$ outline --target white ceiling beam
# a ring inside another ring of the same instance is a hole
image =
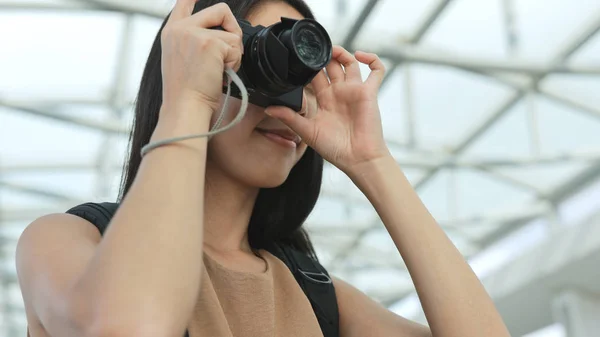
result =
[[[538,62],[514,59],[510,60],[479,57],[471,55],[452,53],[447,51],[443,52],[436,50],[428,49],[422,46],[405,45],[399,46],[389,39],[381,38],[374,38],[370,36],[362,39],[356,42],[356,48],[362,50],[367,50],[375,53],[382,58],[391,60],[392,62],[399,63],[404,62],[436,65],[489,72],[502,72],[522,74],[526,74],[530,76],[544,76],[551,73],[563,73],[583,75],[600,75],[600,64],[558,64],[554,63],[546,64],[542,64]]]
[[[503,74],[462,68],[465,70],[476,74],[485,76],[505,85],[509,86],[524,93],[534,92],[542,96],[573,109],[586,114],[593,118],[600,119],[600,108],[581,102],[580,102],[553,89],[548,88],[544,88],[542,84],[535,85],[531,82],[525,83],[514,79]]]
[[[15,102],[0,99],[0,107],[6,107],[6,108],[34,115],[38,117],[50,118],[54,120],[68,123],[74,125],[93,129],[93,130],[115,134],[126,135],[128,129],[125,123],[115,120],[98,121],[64,114],[54,111],[49,111],[43,107],[35,106],[30,106]]]
[[[45,163],[23,164],[16,164],[7,163],[3,164],[0,164],[0,173],[6,174],[15,173],[27,173],[50,172],[56,171],[65,172],[93,171],[98,168],[94,165],[82,163]],[[113,165],[109,168],[116,173],[122,170],[122,165]]]
[[[444,12],[452,1],[450,0],[440,0],[432,6],[431,5],[429,12],[425,15],[425,19],[421,21],[414,34],[409,38],[407,42],[408,44],[417,45],[429,31],[433,25]],[[387,71],[382,82],[382,88],[397,68],[403,62],[393,62],[391,67]]]
[[[428,12],[425,16],[425,19],[421,23],[415,32],[409,40],[409,44],[416,44],[420,42],[433,25],[444,12],[447,8],[451,1],[452,0],[439,0],[431,6]]]
[[[563,153],[543,154],[532,156],[506,156],[495,158],[459,158],[450,155],[444,156],[424,158],[407,158],[397,160],[400,166],[405,167],[427,169],[439,167],[440,168],[494,168],[517,167],[537,165],[544,165],[570,162],[568,163],[579,162],[595,162],[600,160],[600,149],[591,149],[587,150],[575,150]]]
[[[4,181],[0,180],[0,188],[4,188],[26,193],[37,195],[44,197],[55,199],[58,201],[71,202],[76,200],[69,195],[68,195],[53,191],[42,189],[37,187],[29,186],[13,182]]]
[[[349,28],[345,36],[342,40],[341,44],[345,49],[350,50],[358,34],[379,1],[380,0],[367,0],[361,11],[359,13],[358,17],[353,20],[347,20],[348,23],[352,23]]]
[[[544,214],[549,211],[549,206],[544,203],[528,205],[521,209],[500,210],[479,215],[475,215],[461,218],[443,221],[437,221],[443,229],[459,229],[468,226],[490,226],[495,227],[500,224],[517,220],[532,219]],[[350,232],[348,231],[357,232],[368,228],[380,226],[382,222],[378,218],[371,221],[359,221],[349,222],[345,221],[339,224],[321,223],[314,221],[310,221],[307,225],[310,229],[310,233],[321,234],[328,234]]]
[[[0,9],[4,11],[9,10],[28,10],[26,11],[37,10],[45,11],[52,10],[63,10],[67,11],[80,10],[88,10],[97,8],[83,2],[73,1],[52,1],[18,0],[10,1],[2,0],[0,3]]]

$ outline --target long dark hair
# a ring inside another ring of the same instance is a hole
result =
[[[253,250],[270,249],[274,243],[289,245],[316,259],[316,254],[306,231],[301,227],[314,207],[320,191],[323,167],[323,159],[318,153],[309,147],[303,156],[291,171],[286,181],[278,187],[261,189],[256,200],[249,224],[248,233],[249,243]],[[143,74],[135,106],[135,115],[129,139],[129,147],[121,181],[119,200],[123,199],[133,182],[141,162],[140,149],[148,143],[157,124],[159,112],[162,104],[161,33],[168,19],[167,15],[153,43]],[[220,2],[227,3],[237,18],[245,18],[263,1],[274,1],[270,0],[201,0],[196,3],[194,10],[196,12]],[[286,2],[307,18],[315,19],[308,6],[301,0],[276,0]]]

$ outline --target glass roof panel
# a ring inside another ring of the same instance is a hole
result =
[[[411,184],[414,184],[421,179],[425,175],[427,171],[419,169],[409,168],[402,168],[402,170],[404,174]],[[402,164],[399,165],[402,166]]]
[[[98,152],[102,139],[102,133],[81,127],[75,127],[69,123],[42,118],[12,110],[0,107],[0,117],[2,121],[0,125],[0,144],[4,144],[0,149],[0,156],[3,162],[13,164],[50,163],[92,163]]]
[[[380,254],[383,256],[391,256],[391,254],[397,254],[397,249],[394,243],[386,229],[384,228],[382,223],[378,223],[375,227],[364,235],[361,239],[360,248],[364,249],[368,251],[374,251],[378,254]]]
[[[54,197],[42,195],[38,193],[34,193],[30,191],[23,191],[22,189],[18,189],[11,186],[6,186],[2,179],[0,183],[0,198],[2,201],[2,210],[19,210],[24,209],[28,210],[34,208],[41,208],[48,209],[60,207],[61,201]]]
[[[600,80],[597,76],[595,77],[588,75],[558,74],[556,75],[552,75],[542,82],[541,87],[559,95],[560,97],[564,97],[587,106],[597,112],[592,114],[600,119],[600,108],[598,96],[598,92],[600,92]],[[600,56],[600,47],[598,52]]]
[[[113,118],[111,109],[107,106],[98,104],[94,105],[78,104],[60,104],[52,107],[52,109],[60,113],[61,115],[68,116],[78,119],[84,118],[86,120],[102,123],[107,120],[111,120],[116,118]]]
[[[600,32],[597,32],[592,38],[569,58],[569,64],[599,64],[598,55],[600,55]],[[596,9],[600,5],[596,5]]]
[[[30,100],[33,96],[37,99],[71,99],[104,97],[111,86],[117,59],[116,48],[121,36],[122,24],[121,15],[92,12],[46,12],[13,11],[6,13],[0,13],[0,32],[20,32],[16,34],[0,34],[0,43],[3,47],[2,58],[0,65],[0,90],[5,96]]]
[[[341,39],[345,38],[345,34],[347,30],[353,23],[353,19],[357,17],[366,3],[366,0],[339,1],[305,0],[315,15],[317,20],[326,28],[331,36],[334,43],[341,43]]]
[[[448,170],[444,170],[434,175],[432,179],[427,182],[419,191],[419,194],[423,202],[434,217],[439,222],[449,221],[451,212],[449,202],[448,204],[448,199],[451,195],[448,190],[449,186],[449,174]]]
[[[450,2],[447,9],[434,24],[423,40],[423,45],[444,49],[453,52],[458,52],[471,55],[500,57],[505,55],[505,41],[503,27],[501,1],[460,0]]]
[[[454,213],[459,218],[478,216],[496,212],[503,209],[520,209],[527,202],[532,200],[533,196],[532,192],[517,188],[505,183],[501,180],[489,175],[489,174],[469,169],[463,169],[454,173],[456,181],[453,184],[456,194],[451,199],[456,209]]]
[[[538,97],[536,101],[536,108],[539,112],[538,117],[540,140],[542,152],[552,154],[593,149],[598,149],[600,146],[600,118],[592,118],[585,114],[561,104],[556,104],[543,97]]]
[[[379,95],[379,100],[381,103],[380,110],[382,121],[382,125],[385,138],[400,143],[406,143],[408,134],[406,117],[407,113],[405,89],[405,80],[403,72],[403,67],[399,67],[393,70],[388,69],[388,74],[389,78],[386,83],[381,89]],[[394,102],[394,104],[389,103]]]
[[[556,53],[565,45],[574,33],[597,14],[599,3],[594,1],[536,0],[514,1],[515,18],[517,22],[517,31],[519,35],[519,41],[518,54],[524,58],[538,60],[551,60]]]
[[[10,240],[15,242],[19,238],[23,231],[29,223],[26,221],[12,221],[7,219],[3,219],[2,224],[0,227],[0,240]],[[3,218],[4,212],[0,211],[0,218]],[[12,247],[2,247],[0,250],[2,249],[6,250]]]
[[[47,172],[14,172],[4,174],[2,179],[7,182],[16,184],[34,189],[39,189],[71,197],[76,200],[84,200],[93,196],[97,193],[98,186],[105,183],[99,181],[97,170],[89,170],[74,172],[55,171]]]
[[[352,284],[362,291],[376,298],[386,298],[390,296],[390,294],[396,294],[412,287],[412,281],[405,271],[391,269],[379,269],[371,270],[367,273],[357,273],[351,278]]]
[[[413,36],[420,25],[427,19],[426,15],[429,15],[429,9],[438,2],[434,0],[408,1],[384,0],[378,2],[365,23],[358,37],[359,40],[375,35],[385,39],[390,39],[391,41],[400,43],[408,40]]]
[[[125,64],[126,75],[125,79],[126,83],[125,97],[122,98],[128,101],[133,101],[137,94],[145,65],[153,42],[162,22],[161,20],[154,18],[139,16],[135,16],[132,20],[130,28],[130,44],[127,45],[128,51],[126,59],[124,60]]]
[[[42,5],[51,5],[66,4],[72,2],[69,0],[0,0],[0,4],[8,4],[28,6],[34,7]]]
[[[547,223],[543,220],[536,219],[530,222],[522,228],[499,240],[495,243],[487,247],[478,254],[470,258],[469,262],[475,273],[481,278],[492,273],[500,268],[512,259],[519,255],[524,253],[526,249],[531,247],[542,240],[547,236],[548,230]]]
[[[577,162],[569,162],[565,163],[546,163],[542,165],[525,165],[517,167],[502,167],[497,169],[497,171],[514,178],[526,184],[529,184],[545,192],[549,192],[555,189],[559,186],[563,184],[569,179],[589,166],[588,164]]]
[[[528,106],[523,99],[513,106],[492,126],[466,149],[460,157],[466,160],[481,158],[496,158],[525,157],[530,155],[532,150],[530,131],[528,125],[527,110]]]
[[[566,225],[576,225],[585,220],[600,208],[600,179],[595,179],[587,184],[583,189],[559,205],[558,209],[560,220]]]
[[[413,95],[415,114],[415,125],[418,145],[428,148],[447,148],[457,145],[458,141],[465,135],[465,129],[470,129],[487,117],[491,109],[497,106],[499,101],[513,91],[488,80],[484,77],[449,68],[436,66],[413,65]]]

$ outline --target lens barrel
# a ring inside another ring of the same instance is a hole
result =
[[[257,89],[269,95],[280,95],[299,87],[307,85],[331,60],[332,44],[329,36],[324,28],[314,20],[310,19],[295,20],[283,17],[280,22],[268,27],[262,27],[248,38],[243,61],[243,66],[250,80]]]
[[[244,53],[238,75],[245,85],[249,95],[249,103],[264,107],[275,105],[287,106],[295,111],[301,111],[303,99],[303,87],[310,83],[315,76],[330,62],[332,55],[332,42],[325,29],[317,21],[310,19],[299,20],[282,17],[280,22],[267,27],[261,26],[253,26],[247,20],[237,19],[243,33]],[[239,88],[223,85],[223,92],[231,91],[231,96],[241,98]],[[222,26],[213,28],[223,30]]]

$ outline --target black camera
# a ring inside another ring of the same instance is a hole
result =
[[[238,75],[246,87],[249,95],[249,103],[264,107],[275,105],[287,106],[295,111],[300,111],[302,107],[303,89],[330,61],[332,56],[332,42],[326,30],[317,21],[310,19],[299,20],[282,17],[280,22],[267,27],[261,26],[253,26],[246,20],[237,20],[243,32],[244,53]],[[232,84],[231,95],[240,98],[240,93],[237,87]],[[224,86],[223,92],[227,92],[228,87]]]

